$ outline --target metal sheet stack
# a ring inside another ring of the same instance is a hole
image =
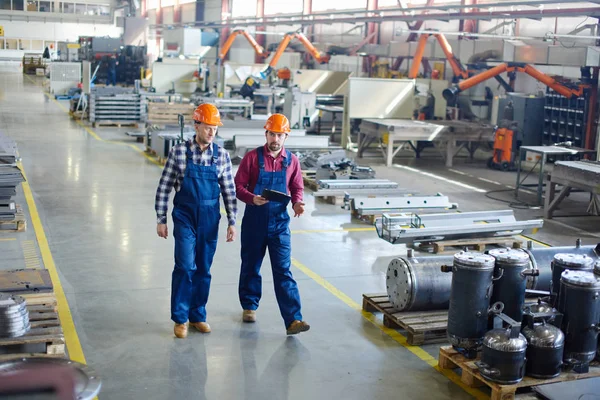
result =
[[[17,147],[15,142],[4,136],[0,135],[0,221],[7,220],[11,220],[15,219],[16,211],[16,207],[12,197],[16,195],[16,187],[24,181],[23,175],[20,170],[16,165],[17,157]]]
[[[147,114],[145,98],[144,94],[135,93],[135,89],[131,88],[115,87],[96,87],[91,90],[90,97],[90,109],[89,116],[90,122],[100,122],[104,121],[123,122],[145,122],[147,119]]]
[[[26,306],[26,301],[23,297],[0,293],[0,338],[11,338],[23,336],[30,330],[31,326],[29,319],[29,313]]]

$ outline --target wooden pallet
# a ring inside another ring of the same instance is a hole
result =
[[[302,171],[303,180],[305,188],[309,189],[313,191],[317,191],[318,189],[318,185],[315,179],[316,173],[313,171]]]
[[[190,123],[193,119],[193,114],[195,109],[195,105],[190,103],[185,104],[179,103],[151,103],[148,104],[148,123],[154,125],[163,125],[178,124],[178,115],[180,114],[184,115],[184,120]]]
[[[369,312],[378,311],[383,313],[383,322],[385,326],[394,329],[401,329],[406,331],[408,344],[413,345],[418,345],[443,342],[447,341],[446,335],[448,314],[448,310],[409,312],[399,311],[392,306],[387,295],[388,294],[363,294],[363,310]]]
[[[100,121],[96,121],[92,123],[93,128],[104,126],[115,126],[119,128],[126,126],[129,127],[133,127],[137,128],[139,125],[138,121],[122,121],[106,120],[102,120]]]
[[[0,359],[4,359],[17,358],[29,356],[42,356],[65,357],[65,342],[63,332],[57,312],[54,306],[46,304],[40,305],[30,304],[28,299],[29,318],[31,325],[31,329],[26,335],[15,338],[0,338]],[[40,350],[33,351],[27,350],[35,347]]]
[[[21,205],[16,205],[16,214],[14,220],[0,220],[0,232],[22,232],[26,230],[26,219],[23,211]]]
[[[563,372],[558,377],[551,379],[538,379],[525,376],[521,382],[511,385],[503,385],[488,381],[481,376],[475,364],[473,359],[468,359],[458,352],[451,346],[445,346],[440,348],[438,362],[439,368],[448,369],[462,368],[461,382],[470,387],[475,387],[488,386],[491,390],[491,400],[511,400],[515,398],[515,394],[518,389],[529,388],[546,384],[596,377],[600,377],[600,367],[597,363],[590,366],[589,372],[584,374],[579,374],[571,372]]]
[[[458,240],[438,241],[424,243],[420,243],[420,247],[427,246],[432,246],[433,250],[433,253],[440,253],[445,251],[447,247],[451,247],[453,252],[458,249],[467,248],[482,252],[486,249],[486,246],[491,245],[502,247],[522,248],[523,241],[514,237],[509,237],[499,238],[495,238],[462,239]]]

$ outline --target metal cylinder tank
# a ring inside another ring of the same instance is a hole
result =
[[[519,323],[522,319],[522,310],[524,303],[527,280],[527,276],[532,275],[537,275],[537,271],[531,269],[530,257],[524,250],[508,248],[492,249],[487,253],[495,258],[495,267],[494,274],[495,278],[491,302],[502,302],[504,305],[503,313]]]
[[[447,309],[449,304],[452,275],[442,273],[440,269],[441,265],[452,265],[454,256],[445,256],[443,257],[394,258],[388,266],[386,281],[387,293],[392,304],[397,309],[403,311],[419,310],[418,311]]]
[[[539,276],[531,278],[531,282],[528,286],[528,289],[533,289],[538,290],[549,291],[552,278],[551,264],[555,255],[560,253],[573,254],[583,254],[596,259],[600,256],[600,244],[596,245],[592,245],[582,246],[579,239],[574,246],[543,247],[533,248],[529,248],[525,251],[530,254],[531,260],[533,264],[533,268],[539,270]]]
[[[591,272],[585,271],[564,271],[561,277],[558,304],[558,310],[563,314],[562,329],[565,335],[565,342],[564,361],[574,360],[581,363],[587,363],[595,358],[598,345],[598,323],[600,319],[600,278]]]
[[[451,344],[458,349],[463,349],[470,352],[481,347],[482,340],[487,329],[488,319],[488,311],[492,289],[495,260],[492,256],[475,252],[458,252],[454,257],[452,268],[443,268],[443,272],[452,272],[452,279],[448,318],[447,336]]]
[[[560,282],[562,273],[567,270],[571,270],[592,271],[593,269],[594,259],[584,254],[559,253],[555,255],[551,264],[552,276],[550,290],[557,302],[560,289]]]
[[[559,375],[563,364],[564,342],[565,337],[563,333],[559,328],[548,323],[548,320],[555,315],[552,313],[526,313],[523,317],[524,324],[522,332],[528,343],[526,354],[527,361],[526,366],[526,375],[541,379],[548,379],[553,378]]]
[[[520,382],[523,378],[525,374],[526,360],[527,340],[518,330],[500,328],[494,329],[486,333],[483,342],[482,360],[476,363],[480,373],[485,379],[502,384],[514,384]]]

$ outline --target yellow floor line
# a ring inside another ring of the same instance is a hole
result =
[[[377,327],[395,341],[449,379],[478,400],[489,399],[489,396],[477,389],[466,386],[461,380],[460,376],[453,371],[439,368],[437,360],[419,346],[413,346],[408,344],[405,337],[396,330],[385,327],[377,318],[374,314],[363,310],[361,306],[325,279],[292,257],[292,264],[306,275],[354,310],[361,312],[363,317]]]
[[[58,312],[64,334],[67,349],[71,360],[85,364],[86,362],[65,294],[59,278],[58,274],[43,226],[40,219],[39,215],[25,171],[21,162],[18,165],[25,179],[22,184],[23,190],[28,207],[31,219],[42,257],[45,268],[48,270],[54,287],[54,291],[57,299]]]
[[[0,241],[14,241],[17,239],[15,238],[0,238]]]

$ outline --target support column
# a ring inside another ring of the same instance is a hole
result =
[[[174,24],[180,23],[182,22],[181,19],[182,19],[181,14],[181,5],[179,4],[179,0],[175,0],[175,3],[173,7],[173,20]]]
[[[256,29],[257,34],[255,36],[256,42],[264,48],[266,47],[266,35],[262,34],[258,34],[258,32],[266,32],[266,26],[257,26]],[[264,0],[257,0],[257,4],[256,15],[257,18],[264,18]],[[259,64],[264,62],[263,58],[257,54],[255,54],[255,63]]]
[[[380,37],[379,33],[380,29],[379,23],[368,22],[366,32],[366,37],[372,37],[367,43],[374,44],[380,44]],[[372,68],[373,63],[377,60],[377,56],[366,56],[363,61],[363,71],[368,73],[370,77]],[[378,9],[378,0],[367,0],[367,11],[374,11]]]

